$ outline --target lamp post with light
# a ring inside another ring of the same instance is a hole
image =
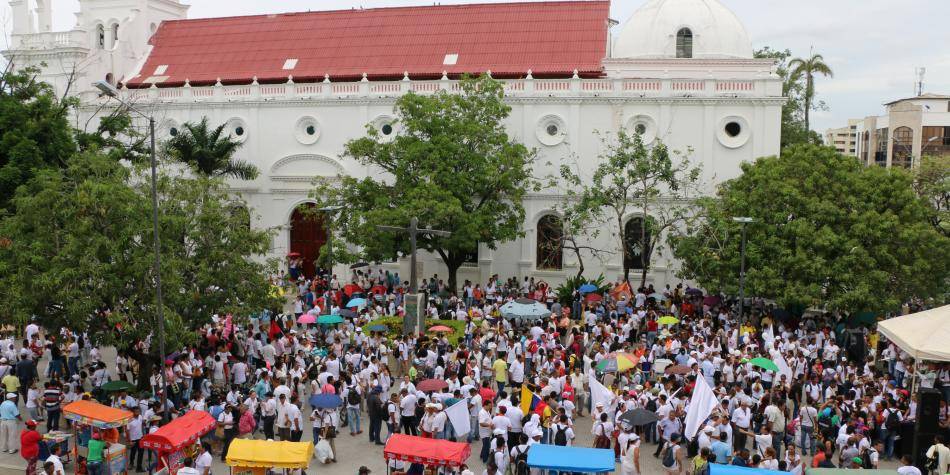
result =
[[[161,273],[161,259],[159,229],[159,219],[157,187],[157,171],[155,121],[153,117],[140,111],[127,102],[121,99],[117,88],[108,82],[104,81],[97,81],[92,85],[104,95],[115,100],[132,112],[148,120],[149,124],[150,146],[151,188],[153,234],[155,289],[156,293],[158,340],[160,357],[160,378],[162,386],[161,399],[162,415],[163,421],[168,421],[167,398],[167,392],[168,388],[164,366],[165,350],[165,328]]]
[[[740,264],[739,285],[739,320],[740,326],[743,322],[744,312],[744,289],[745,267],[746,237],[746,225],[754,221],[752,217],[733,217],[733,222],[741,223],[742,227],[741,236]]]

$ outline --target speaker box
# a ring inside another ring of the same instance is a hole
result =
[[[913,439],[913,455],[914,465],[924,471],[925,459],[926,461],[925,453],[934,442],[934,436],[939,432],[939,403],[942,398],[942,393],[936,389],[928,388],[920,388],[918,393],[916,421],[917,423]]]

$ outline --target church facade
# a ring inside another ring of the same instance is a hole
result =
[[[157,118],[159,142],[178,133],[182,124],[208,117],[212,124],[226,124],[231,137],[244,143],[237,157],[254,163],[262,171],[258,180],[230,182],[251,209],[252,226],[277,229],[268,258],[299,251],[310,263],[327,238],[322,224],[301,219],[300,206],[307,206],[313,177],[368,176],[380,173],[342,156],[344,143],[365,134],[368,123],[380,130],[384,139],[400,133],[393,107],[396,98],[410,91],[420,94],[457,90],[462,73],[486,73],[503,82],[512,113],[505,125],[511,137],[538,151],[537,177],[555,174],[561,164],[576,165],[583,176],[591,174],[602,151],[601,136],[623,129],[641,134],[648,144],[660,139],[675,150],[692,150],[691,160],[702,167],[706,191],[739,174],[741,162],[779,153],[782,88],[771,60],[754,59],[748,35],[738,18],[717,0],[650,0],[621,25],[609,18],[610,1],[586,0],[362,9],[185,20],[187,7],[176,0],[82,0],[74,30],[50,32],[49,0],[39,0],[34,9],[24,0],[12,0],[14,26],[11,48],[3,53],[17,67],[44,64],[42,77],[63,93],[78,95],[83,103],[76,125],[93,124],[108,104],[93,91],[92,82],[105,79],[120,88],[125,99]],[[490,275],[532,277],[554,283],[577,272],[576,258],[546,245],[558,227],[556,207],[564,190],[552,190],[528,195],[523,237],[492,250],[483,245],[458,277],[484,283]],[[600,259],[585,258],[588,276],[602,272],[611,281],[621,274],[625,255],[615,238],[604,232],[595,246],[616,251]],[[658,286],[675,282],[676,263],[665,253],[654,254],[648,280]],[[446,275],[438,256],[424,256],[420,276]],[[408,261],[382,264],[408,277]],[[628,216],[628,230],[642,225],[642,214]]]

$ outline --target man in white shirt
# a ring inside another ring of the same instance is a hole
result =
[[[482,406],[478,414],[477,426],[478,426],[479,437],[482,443],[480,458],[483,463],[487,463],[490,453],[490,441],[493,430],[492,426],[493,420],[491,415],[492,405],[492,401],[483,401]]]
[[[130,468],[134,463],[137,472],[143,472],[142,463],[143,449],[140,447],[139,442],[143,436],[144,426],[144,420],[139,405],[132,408],[133,417],[126,427],[126,434],[129,446],[129,453],[128,464]]]
[[[507,442],[508,438],[508,435],[512,425],[511,421],[507,415],[508,406],[498,406],[497,413],[492,419],[492,429],[495,430],[500,429],[504,431],[503,436]]]
[[[50,446],[50,454],[45,462],[53,464],[53,471],[51,475],[66,475],[65,472],[62,461],[59,455],[62,447],[58,444]]]
[[[417,431],[415,413],[415,407],[418,399],[416,395],[411,393],[406,389],[401,390],[400,411],[400,423],[406,435],[417,435]]]
[[[211,471],[213,462],[213,458],[211,454],[211,448],[209,442],[204,442],[200,445],[199,452],[200,452],[195,459],[195,467],[200,475],[211,475]]]

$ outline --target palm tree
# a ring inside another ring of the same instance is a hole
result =
[[[232,140],[230,136],[223,133],[226,123],[213,129],[209,128],[207,116],[198,123],[185,123],[178,134],[167,142],[166,149],[171,157],[177,161],[187,165],[199,174],[210,177],[232,177],[244,180],[254,180],[260,172],[253,164],[240,160],[234,160],[233,156],[243,143]]]
[[[814,84],[814,76],[818,74],[828,77],[833,77],[833,70],[825,63],[821,54],[812,54],[810,58],[804,59],[800,58],[796,58],[790,61],[789,66],[791,73],[790,75],[793,81],[803,77],[805,78],[806,84],[804,95],[804,120],[806,132],[810,131],[809,120],[809,116],[811,105],[815,95]]]

